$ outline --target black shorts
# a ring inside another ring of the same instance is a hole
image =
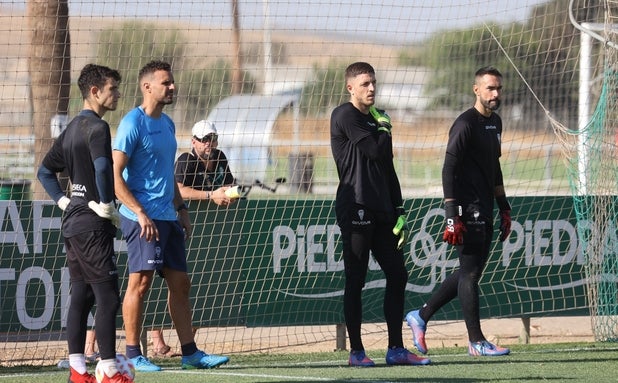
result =
[[[114,251],[114,235],[105,231],[95,231],[91,232],[81,233],[64,240],[67,256],[67,260],[69,271],[71,281],[83,281],[90,284],[103,282],[109,280],[118,279],[118,272],[116,262],[116,257]]]
[[[361,205],[355,204],[354,208],[341,215],[337,220],[341,230],[341,236],[343,251],[344,265],[346,269],[355,268],[357,263],[366,270],[366,265],[369,260],[370,251],[383,270],[391,268],[387,265],[394,264],[398,267],[403,265],[403,251],[397,248],[398,238],[392,232],[395,222],[394,214],[387,214],[370,210]]]

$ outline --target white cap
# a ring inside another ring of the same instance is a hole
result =
[[[198,139],[202,139],[209,134],[218,134],[216,129],[215,124],[207,120],[202,120],[194,124],[192,131],[192,135]]]

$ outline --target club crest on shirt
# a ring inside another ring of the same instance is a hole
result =
[[[356,211],[358,212],[357,213],[359,220],[352,220],[352,224],[362,226],[369,225],[372,223],[371,220],[364,220],[365,213],[364,209],[360,209]]]

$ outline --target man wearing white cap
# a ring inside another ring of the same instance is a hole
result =
[[[183,198],[189,200],[211,200],[218,205],[228,205],[234,200],[225,195],[225,190],[235,183],[226,155],[218,148],[218,134],[214,123],[207,120],[201,120],[192,127],[192,150],[181,154],[178,158],[175,165],[175,178]]]

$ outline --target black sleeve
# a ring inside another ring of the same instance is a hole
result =
[[[397,176],[393,165],[392,169],[391,176],[389,180],[389,185],[391,193],[392,203],[394,208],[403,207],[403,200],[400,183]]]
[[[229,162],[227,159],[226,155],[221,151],[220,152],[220,159],[224,164],[224,178],[223,185],[231,185],[236,183],[235,177],[233,175],[229,166]]]
[[[97,119],[93,125],[93,129],[88,141],[89,148],[94,169],[95,182],[99,198],[99,202],[108,203],[113,201],[115,197],[114,190],[114,186],[111,149],[111,138],[109,126],[104,120]]]
[[[503,172],[502,174],[501,167],[499,161],[497,161],[497,167],[495,180],[495,185],[493,186],[500,186],[504,185],[503,176]]]
[[[181,183],[186,186],[187,186],[186,180],[188,163],[189,153],[182,153],[178,158],[175,165],[175,179],[177,183]]]
[[[55,173],[43,165],[40,165],[37,173],[37,177],[40,182],[47,193],[56,203],[65,195],[60,185],[57,177]]]
[[[94,161],[95,181],[100,201],[98,202],[108,203],[114,200],[114,185],[112,163],[108,158],[103,157],[99,157]]]
[[[360,140],[356,144],[360,151],[368,158],[375,161],[384,160],[392,160],[392,138],[387,132],[379,132],[376,137],[372,135],[368,135]]]
[[[444,197],[445,199],[454,198],[456,197],[455,190],[455,179],[460,157],[464,155],[468,130],[465,123],[458,119],[454,123],[449,131],[449,135],[444,162],[442,170],[442,181]]]
[[[52,146],[48,152],[45,156],[42,161],[42,165],[49,170],[54,173],[59,173],[65,170],[66,165],[63,152],[62,146],[62,142],[64,138],[66,131],[66,129],[54,142]]]

